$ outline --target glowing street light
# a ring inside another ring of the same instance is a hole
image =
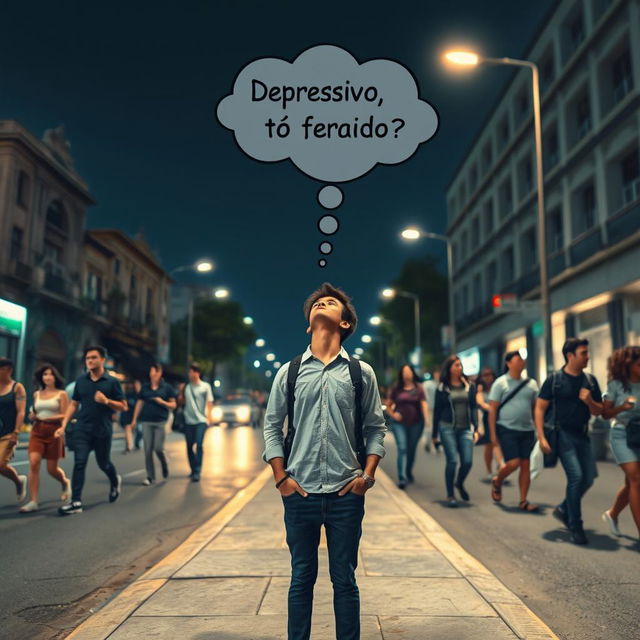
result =
[[[259,368],[261,365],[260,361],[258,360],[254,360],[253,365],[255,368]]]
[[[382,322],[382,318],[379,316],[372,316],[369,321],[371,325],[375,326],[379,326]]]
[[[255,342],[255,346],[260,348],[264,347],[266,343],[264,339],[260,338],[258,338]]]
[[[219,299],[225,299],[229,297],[230,293],[228,289],[224,288],[219,288],[214,290],[214,296]]]
[[[389,299],[393,299],[395,297],[396,293],[394,289],[392,288],[385,288],[382,292],[382,297]]]
[[[367,344],[372,342],[372,338],[370,335],[366,334],[361,337],[362,342]]]
[[[275,369],[279,369],[281,366],[281,362],[277,361],[276,360],[273,364],[273,365]]]
[[[479,55],[473,52],[463,51],[452,51],[444,53],[444,58],[449,62],[457,65],[468,66],[477,66],[481,60]]]
[[[268,353],[265,357],[267,361],[271,362],[275,361],[276,358],[275,354],[271,353]]]
[[[248,326],[253,325],[254,321],[252,317],[248,316],[245,316],[243,319],[243,323]]]
[[[202,259],[197,262],[194,266],[195,270],[200,273],[206,273],[211,272],[214,268],[213,262],[207,259]]]
[[[360,355],[361,355],[364,353],[364,349],[362,347],[358,347],[354,349],[355,354]]]
[[[268,370],[265,371],[265,375],[268,379],[269,378],[272,376],[272,371]]]

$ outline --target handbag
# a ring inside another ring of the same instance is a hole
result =
[[[640,448],[640,417],[635,416],[630,419],[626,427],[626,435],[627,445],[631,448]]]
[[[544,435],[551,449],[550,453],[543,453],[543,462],[544,468],[553,468],[557,465],[558,459],[559,429],[556,423],[556,393],[557,387],[556,383],[560,377],[557,372],[553,371],[551,375],[552,393],[552,417],[550,422],[545,422],[544,427]]]

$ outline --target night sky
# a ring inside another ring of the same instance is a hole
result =
[[[351,351],[370,328],[366,319],[376,312],[379,292],[399,271],[404,259],[431,253],[443,258],[443,248],[430,240],[407,246],[397,234],[410,223],[438,232],[446,231],[445,189],[512,72],[508,68],[484,66],[467,75],[451,75],[442,68],[437,57],[448,43],[464,44],[490,56],[521,56],[555,0],[526,1],[379,2],[185,2],[16,2],[3,4],[0,28],[0,118],[16,119],[40,138],[46,128],[64,124],[78,171],[99,203],[89,211],[88,227],[118,227],[131,234],[142,231],[167,270],[210,255],[219,267],[207,282],[226,286],[254,319],[256,329],[283,362],[304,349],[307,343],[301,303],[324,279],[342,287],[352,295],[361,319],[360,331],[347,343]],[[417,78],[421,96],[435,107],[441,119],[438,134],[403,165],[377,167],[363,178],[341,186],[346,199],[336,214],[341,224],[326,268],[320,268],[318,218],[325,213],[315,199],[321,183],[304,176],[291,163],[263,164],[246,157],[215,118],[215,104],[230,91],[236,74],[253,58],[276,56],[290,61],[309,46],[326,43],[342,46],[359,60],[390,57],[406,65]]]

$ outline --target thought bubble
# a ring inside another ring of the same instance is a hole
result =
[[[278,162],[289,159],[303,174],[325,183],[343,183],[362,177],[378,164],[400,164],[413,156],[420,145],[434,136],[438,128],[438,116],[434,107],[420,97],[416,81],[411,71],[398,62],[388,59],[373,59],[361,63],[348,51],[333,45],[317,45],[305,50],[292,62],[278,58],[266,57],[251,61],[236,76],[231,93],[220,100],[216,111],[219,122],[234,133],[235,142],[246,155],[261,162]],[[318,203],[325,209],[336,209],[343,201],[343,192],[333,184],[322,186],[317,195]],[[319,223],[320,231],[328,236],[338,230],[338,220],[332,216],[325,216]],[[326,231],[334,225],[335,231]]]

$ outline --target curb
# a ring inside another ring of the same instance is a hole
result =
[[[379,469],[376,475],[383,487],[401,510],[411,519],[416,526],[433,545],[472,586],[487,602],[521,640],[560,640],[560,638],[505,585],[487,568],[469,553],[432,517],[407,495],[404,491],[400,490],[383,470]]]
[[[207,521],[195,530],[185,541],[96,612],[84,621],[65,638],[74,640],[103,640],[111,634],[139,607],[156,592],[180,569],[208,544],[260,491],[272,475],[270,467],[266,468],[246,487],[237,492],[222,508]]]

